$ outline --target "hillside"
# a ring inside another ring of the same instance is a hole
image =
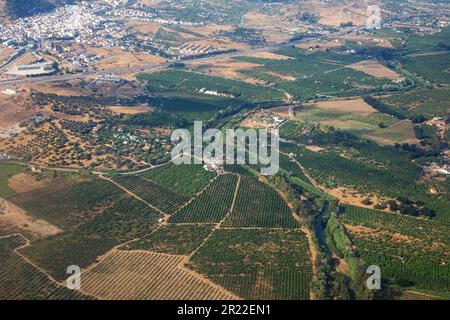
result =
[[[40,13],[52,10],[57,7],[62,5],[69,4],[77,2],[77,0],[0,0],[0,16],[14,18],[19,18],[29,16]]]

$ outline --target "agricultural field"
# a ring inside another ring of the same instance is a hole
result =
[[[255,300],[260,299],[284,299],[304,300],[309,299],[309,293],[312,276],[311,260],[306,237],[300,230],[258,230],[222,229],[216,231],[200,250],[196,252],[189,264],[189,268],[203,274],[226,289],[245,299]]]
[[[224,166],[224,170],[229,173],[235,174],[243,176],[254,176],[252,172],[249,169],[242,165],[233,165],[225,164]]]
[[[403,68],[416,75],[426,80],[434,83],[449,84],[450,82],[450,54],[448,51],[437,54],[418,54],[410,55],[403,57],[400,61]]]
[[[183,127],[191,124],[195,121],[207,121],[213,117],[217,112],[230,106],[235,106],[242,103],[233,99],[200,94],[195,92],[191,93],[173,91],[160,93],[164,96],[148,97],[144,100],[159,112],[156,112],[133,115],[124,120],[125,123],[138,126],[149,127]]]
[[[446,245],[446,246],[450,245],[450,236],[449,232],[450,224],[440,221],[429,220],[406,216],[358,207],[346,205],[341,217],[341,218],[344,223],[356,226],[362,226],[373,229],[383,231],[387,231],[393,233],[400,233],[400,234],[422,240],[428,243],[438,242]]]
[[[281,169],[286,171],[291,176],[298,178],[303,181],[308,183],[310,181],[309,180],[301,169],[296,162],[295,162],[285,154],[280,154],[280,167]]]
[[[162,94],[174,91],[178,93],[183,92],[187,94],[194,94],[199,93],[202,88],[222,94],[223,97],[218,96],[219,100],[235,100],[243,103],[247,102],[252,103],[270,100],[278,100],[283,98],[283,93],[274,89],[263,89],[257,86],[240,81],[226,79],[218,77],[208,76],[183,70],[173,70],[156,73],[139,75],[139,79],[143,81],[147,81],[149,90]],[[206,93],[202,96],[209,96]]]
[[[97,258],[118,244],[141,237],[153,231],[162,215],[145,204],[124,192],[109,182],[92,178],[92,180],[75,183],[52,193],[47,193],[49,187],[45,190],[39,190],[18,196],[11,200],[26,208],[31,215],[50,221],[61,228],[63,232],[53,236],[37,240],[21,250],[22,253],[58,280],[64,279],[67,266],[76,265],[84,268],[95,262]]]
[[[276,53],[293,58],[291,59],[279,60],[244,57],[235,58],[236,60],[258,64],[263,66],[248,70],[240,71],[245,75],[265,82],[270,87],[289,94],[300,99],[309,98],[313,98],[317,95],[322,96],[350,96],[372,91],[384,85],[390,85],[393,81],[383,78],[377,78],[347,66],[361,61],[365,58],[359,58],[354,55],[350,55],[332,52],[316,52],[312,53],[302,50],[290,48],[279,51]],[[283,75],[282,77],[276,75]]]
[[[93,268],[83,274],[83,287],[85,292],[102,299],[119,300],[127,299],[132,300],[230,300],[235,298],[232,294],[197,274],[184,268],[183,263],[185,258],[181,256],[169,255],[138,251],[112,251]]]
[[[43,219],[57,226],[64,228],[76,227],[97,213],[102,212],[102,208],[110,206],[114,200],[122,194],[122,191],[109,182],[95,179],[81,180],[69,177],[59,179],[49,186],[26,193],[21,194],[11,199],[12,202],[25,209],[32,215]]]
[[[381,144],[410,143],[415,141],[414,127],[411,121],[405,120],[401,121],[383,113],[375,111],[363,101],[353,100],[354,108],[351,107],[352,100],[342,101],[334,101],[320,102],[314,105],[300,107],[295,110],[295,119],[299,121],[307,121],[312,123],[316,123],[353,134],[360,137],[370,139]]]
[[[440,117],[445,117],[450,115],[449,105],[450,103],[450,88],[437,88],[432,90],[428,89],[413,91],[408,93],[396,94],[378,98],[377,100],[383,103],[388,107],[398,112],[406,117],[419,116],[423,115],[427,118]]]
[[[27,261],[14,250],[27,244],[25,239],[18,235],[14,235],[6,237],[0,237],[0,300],[82,300],[91,299],[93,298],[75,291],[67,289],[62,285],[48,278],[49,277]]]
[[[293,153],[296,159],[305,167],[307,172],[321,185],[330,189],[341,187],[347,187],[369,197],[376,195],[387,200],[401,197],[423,203],[423,206],[433,211],[437,220],[449,222],[450,218],[448,210],[449,202],[447,198],[434,196],[429,194],[425,185],[418,183],[422,173],[421,168],[414,164],[407,153],[390,146],[382,146],[368,142],[353,147],[335,146],[319,152],[315,152],[305,148],[288,145],[281,148]],[[325,134],[322,138],[319,134],[320,139],[331,138]]]
[[[113,181],[153,206],[165,213],[171,214],[175,212],[184,204],[189,201],[188,197],[173,192],[150,181],[151,180],[144,179],[136,175],[117,175],[113,177]]]
[[[233,211],[226,219],[223,226],[227,228],[251,227],[258,228],[295,228],[298,226],[293,217],[290,209],[282,197],[270,186],[252,177],[242,176],[240,181],[239,190],[236,200],[236,203]]]
[[[188,255],[198,248],[208,236],[213,232],[213,225],[197,224],[169,224],[159,228],[151,234],[124,246],[122,249],[131,250],[145,250],[159,253],[177,255]]]
[[[194,197],[208,185],[211,180],[215,178],[215,173],[205,171],[202,165],[178,165],[170,164],[155,168],[140,174],[140,176],[153,182],[173,192],[189,197]]]
[[[382,273],[382,277],[386,279],[390,285],[395,285],[404,288],[412,288],[422,290],[431,290],[434,292],[441,292],[445,294],[450,290],[450,258],[447,250],[448,246],[442,245],[435,245],[431,246],[419,240],[409,238],[405,239],[401,236],[397,234],[387,233],[378,233],[368,230],[361,231],[356,228],[350,228],[350,232],[351,238],[356,248],[356,252],[367,264],[380,266]]]
[[[13,176],[26,171],[26,167],[25,167],[21,165],[14,164],[0,163],[0,197],[7,198],[14,196],[17,193],[8,186],[9,180]]]
[[[219,223],[230,212],[238,184],[239,177],[232,175],[221,175],[201,194],[190,203],[177,212],[170,218],[169,222],[174,223]]]

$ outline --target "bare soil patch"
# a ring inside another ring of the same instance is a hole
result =
[[[188,65],[197,70],[208,75],[226,78],[228,79],[239,80],[254,84],[260,84],[264,85],[266,83],[262,80],[256,79],[243,75],[240,71],[252,69],[261,65],[253,63],[237,61],[234,61],[230,59],[225,59],[212,62],[195,62]]]
[[[14,52],[14,50],[10,48],[6,47],[0,46],[0,61],[4,60],[8,61],[7,60]]]
[[[31,89],[44,93],[60,95],[65,96],[87,96],[92,93],[84,87],[82,80],[78,79],[72,79],[70,80],[58,81],[54,82],[44,83],[37,83],[39,82],[34,83],[24,86],[24,88]],[[89,79],[85,79],[83,80],[89,81]]]
[[[296,79],[296,78],[288,74],[284,75],[276,72],[268,71],[270,72],[266,72],[266,74],[276,77],[284,81],[295,81]]]
[[[48,179],[39,180],[33,175],[29,173],[20,173],[15,175],[8,180],[8,187],[18,193],[23,193],[32,191],[44,187],[49,183]]]
[[[339,100],[323,101],[315,103],[316,106],[322,109],[336,111],[344,113],[350,113],[358,115],[365,116],[369,115],[377,111],[363,100],[362,97],[358,99],[344,100]]]
[[[62,230],[41,219],[35,219],[28,215],[26,211],[18,207],[12,203],[0,197],[0,229],[3,232],[8,231],[15,232],[23,232],[27,235],[35,239],[43,238],[60,233]]]
[[[379,61],[375,60],[367,60],[352,64],[347,66],[350,68],[359,71],[363,72],[374,77],[391,79],[393,80],[402,79],[402,77],[394,71],[382,65]]]
[[[332,6],[320,6],[317,10],[320,17],[319,23],[326,25],[339,26],[343,23],[351,22],[355,25],[366,25],[368,16],[365,8],[356,4],[340,4],[334,1]]]
[[[185,28],[191,31],[202,35],[208,37],[212,35],[221,31],[231,31],[235,28],[231,25],[206,25],[208,26],[196,27],[191,27]]]

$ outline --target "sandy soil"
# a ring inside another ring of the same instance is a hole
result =
[[[31,107],[29,97],[27,93],[16,94],[12,96],[0,93],[0,129],[5,129],[10,127],[22,121],[31,117],[35,112]]]
[[[228,59],[224,59],[208,63],[202,62],[195,63],[190,63],[189,66],[208,75],[232,79],[242,80],[254,84],[260,84],[264,85],[266,83],[261,80],[248,77],[240,73],[240,71],[247,70],[257,67],[262,66],[254,63],[235,61]]]
[[[195,27],[186,27],[185,29],[189,30],[193,32],[198,33],[204,36],[208,37],[214,34],[215,33],[222,31],[231,31],[235,28],[231,25],[207,25],[209,26]]]
[[[394,124],[388,128],[384,129],[375,135],[365,135],[365,136],[378,142],[384,144],[388,144],[403,143],[418,144],[421,142],[415,137],[414,126],[410,120],[403,120]]]
[[[360,237],[374,236],[381,237],[387,235],[391,237],[391,240],[398,242],[412,242],[412,238],[409,237],[405,235],[398,233],[392,233],[387,231],[383,231],[377,230],[363,226],[357,226],[348,224],[344,224],[344,226],[349,232],[353,234],[357,234]]]
[[[54,235],[63,231],[58,228],[41,219],[35,219],[28,215],[25,210],[18,207],[12,203],[0,197],[0,229],[5,231],[6,230],[10,230],[13,232],[23,232],[30,235],[34,238],[44,238],[48,236]]]
[[[359,71],[363,72],[374,77],[381,78],[385,78],[395,80],[404,78],[398,74],[394,71],[384,66],[376,60],[366,60],[353,64],[347,66],[350,68]]]
[[[139,33],[146,34],[150,34],[154,35],[157,32],[161,25],[160,23],[135,20],[126,20],[125,25],[130,27],[134,30]]]
[[[245,55],[245,56],[250,57],[265,59],[278,60],[285,60],[292,59],[291,57],[271,52],[255,52],[257,53],[253,53]]]
[[[328,49],[338,48],[342,46],[343,45],[341,42],[331,41],[326,42],[322,41],[312,41],[310,42],[305,42],[295,46],[298,48],[303,49],[307,49],[312,48],[319,51],[324,51]]]
[[[102,70],[114,68],[119,68],[131,66],[139,66],[143,64],[159,64],[167,61],[163,58],[155,55],[142,54],[144,53],[135,54],[121,50],[120,48],[90,48],[89,51],[98,55],[100,55],[104,58],[98,63],[94,65],[98,70]]]
[[[305,146],[306,149],[314,152],[319,152],[325,150],[324,148],[317,146],[307,145],[309,146]]]
[[[144,113],[152,111],[153,110],[149,107],[145,106],[131,106],[133,107],[125,106],[110,106],[111,111],[116,114],[128,114],[130,115]]]
[[[58,95],[69,96],[86,96],[91,94],[91,92],[85,89],[81,84],[81,79],[72,79],[70,80],[61,81],[46,83],[36,83],[28,84],[22,87],[25,89],[32,89],[44,93],[54,94]],[[87,81],[93,80],[88,78],[83,79]]]
[[[47,185],[48,181],[49,180],[37,180],[35,176],[29,173],[20,173],[16,175],[15,175],[8,180],[8,187],[13,190],[19,193],[29,192],[43,187]]]
[[[317,11],[320,17],[319,23],[326,25],[336,26],[340,26],[341,23],[351,22],[355,25],[366,25],[368,16],[365,8],[361,7],[356,4],[340,4],[334,3],[333,6],[324,6],[318,7]]]
[[[361,194],[348,188],[341,187],[333,189],[328,188],[321,186],[321,188],[323,191],[336,198],[343,204],[347,204],[365,208],[374,209],[375,205],[384,202],[386,199],[379,198],[379,197],[373,194],[369,195],[365,194]],[[367,197],[371,199],[373,203],[372,205],[366,205],[362,203]],[[386,212],[390,212],[387,209]]]
[[[350,113],[358,115],[367,116],[377,111],[369,105],[361,98],[357,99],[345,100],[322,101],[314,104],[316,106],[322,109],[329,110],[337,111],[345,113]]]
[[[348,264],[345,259],[343,259],[335,255],[334,254],[333,259],[335,262],[335,267],[336,271],[346,275],[350,275],[350,268]]]
[[[394,47],[391,42],[387,39],[381,39],[372,37],[368,35],[360,35],[353,34],[349,35],[341,36],[339,39],[351,41],[356,42],[358,42],[374,44],[377,46],[388,48],[394,48]]]

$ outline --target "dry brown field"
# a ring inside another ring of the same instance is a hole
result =
[[[361,97],[357,99],[345,100],[341,100],[323,101],[315,103],[314,105],[322,109],[336,111],[344,113],[350,113],[365,116],[370,114],[376,112],[376,110],[366,103]]]
[[[22,232],[29,237],[33,239],[41,239],[63,232],[58,228],[41,219],[36,219],[32,217],[24,210],[16,206],[15,204],[0,197],[0,232],[3,234]]]
[[[97,264],[83,273],[83,291],[101,299],[125,300],[217,300],[230,300],[235,298],[232,294],[198,274],[185,268],[182,264],[187,261],[185,256],[168,255],[143,251],[125,251],[113,250],[108,254]]]
[[[398,74],[394,71],[386,67],[376,60],[365,60],[360,62],[348,65],[349,68],[359,71],[363,72],[374,77],[391,79],[393,80],[402,79],[403,77]]]

